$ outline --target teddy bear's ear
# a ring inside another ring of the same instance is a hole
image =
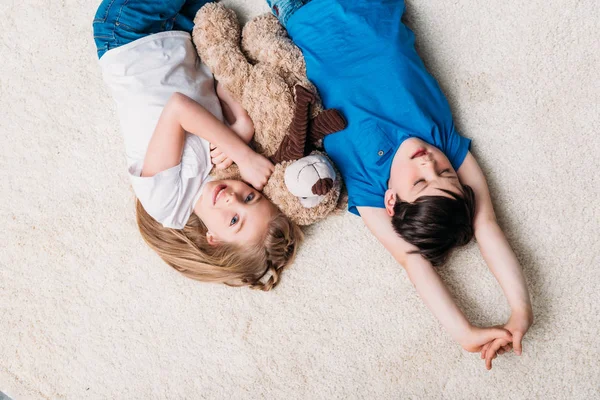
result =
[[[251,66],[242,52],[240,47],[241,37],[241,30],[234,11],[229,9],[218,3],[208,3],[199,10],[194,20],[195,25],[192,34],[192,38],[202,62],[206,64],[219,82],[238,100],[242,99],[243,88],[249,76]]]

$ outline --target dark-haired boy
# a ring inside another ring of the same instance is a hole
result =
[[[403,0],[267,0],[273,12],[287,29],[290,36],[304,54],[308,77],[318,87],[325,107],[339,109],[348,119],[348,128],[325,138],[324,147],[339,168],[348,187],[350,211],[361,216],[370,230],[404,268],[424,301],[456,341],[469,351],[481,351],[489,369],[496,354],[509,350],[512,344],[519,355],[521,351],[521,339],[532,323],[530,299],[520,266],[496,221],[485,179],[476,161],[469,151],[470,141],[456,131],[449,106],[435,79],[428,73],[414,47],[414,34],[400,21],[405,9]],[[473,236],[477,238],[483,257],[502,287],[512,310],[512,316],[502,329],[473,327],[458,308],[432,266],[442,264],[452,249],[469,242]]]

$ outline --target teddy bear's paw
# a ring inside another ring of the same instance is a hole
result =
[[[287,34],[286,30],[272,14],[268,14],[256,18],[247,23],[244,27],[242,35],[242,48],[246,55],[255,63],[264,63],[280,70],[286,74],[290,74],[297,77],[305,76],[305,65],[303,56],[299,48],[295,46]]]
[[[295,88],[296,102],[300,104],[313,104],[315,101],[315,94],[303,86],[301,85],[297,85],[293,88]]]
[[[241,33],[241,29],[234,11],[218,3],[208,3],[199,10],[194,20],[195,25],[193,32],[194,42],[198,41],[206,43],[208,42],[217,45],[227,42],[239,43]]]
[[[341,113],[335,109],[327,109],[316,116],[311,122],[309,130],[309,142],[315,144],[321,140],[326,136],[333,133],[338,132],[346,128],[347,123]]]
[[[279,22],[277,18],[272,13],[268,13],[259,16],[246,23],[243,29],[243,37],[252,42],[256,42],[265,38],[266,36],[271,37],[287,37],[287,33],[284,27]]]

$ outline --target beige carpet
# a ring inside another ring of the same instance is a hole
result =
[[[597,0],[409,1],[409,13],[422,55],[449,97],[459,129],[474,140],[473,150],[488,176],[499,219],[522,263],[532,292],[536,321],[524,341],[524,356],[502,355],[489,373],[482,361],[455,345],[420,301],[405,273],[369,234],[358,218],[348,215],[334,217],[312,228],[296,263],[285,275],[282,284],[271,294],[191,282],[170,269],[145,246],[135,227],[132,194],[126,175],[124,153],[114,107],[101,80],[90,28],[98,0],[1,0],[0,5],[0,345],[0,391],[15,399],[407,399],[600,399],[600,292],[600,209],[599,31],[600,11]],[[449,265],[440,271],[470,320],[479,324],[497,324],[506,321],[510,309],[474,244],[456,254]],[[229,0],[246,19],[267,9],[261,0]]]

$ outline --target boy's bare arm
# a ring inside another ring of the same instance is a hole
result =
[[[465,349],[472,352],[480,351],[483,345],[494,339],[501,338],[505,340],[510,340],[510,335],[506,330],[495,328],[477,328],[471,325],[455,303],[442,281],[429,262],[418,254],[409,254],[415,248],[397,235],[392,226],[390,218],[384,208],[362,207],[357,207],[365,223],[370,230],[384,246],[405,269],[409,277],[423,301],[453,338]]]
[[[484,175],[473,155],[469,152],[465,160],[457,172],[462,184],[471,186],[475,194],[476,206],[474,221],[475,236],[484,259],[499,283],[511,308],[512,314],[511,319],[506,327],[512,332],[514,339],[513,345],[518,355],[521,351],[521,339],[531,324],[533,319],[530,298],[522,269],[503,232],[497,223],[488,187]]]

